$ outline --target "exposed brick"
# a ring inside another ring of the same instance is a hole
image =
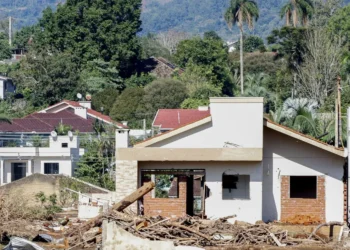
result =
[[[319,218],[321,221],[325,221],[325,176],[317,176],[317,198],[315,199],[290,198],[290,176],[282,176],[281,179],[281,220],[283,221],[291,217],[298,215],[313,215]]]
[[[179,186],[179,198],[152,198],[151,193],[146,194],[143,199],[144,209],[144,214],[148,216],[155,216],[160,215],[164,217],[174,218],[186,216],[186,206],[187,180],[187,176],[180,176],[178,184]]]

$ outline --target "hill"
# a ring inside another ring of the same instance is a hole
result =
[[[166,31],[170,29],[187,32],[193,34],[202,34],[206,31],[214,30],[221,36],[226,39],[232,40],[233,38],[238,36],[238,29],[234,28],[233,33],[228,29],[223,17],[225,10],[229,4],[229,0],[143,0],[142,25],[143,30],[140,34],[155,33]],[[46,7],[54,8],[60,3],[64,2],[64,0],[0,0],[0,20],[10,16],[15,17],[14,24],[15,29],[36,23],[42,12]],[[254,30],[249,33],[258,35],[264,38],[270,33],[272,29],[278,27],[284,23],[280,18],[279,13],[281,7],[286,0],[257,0],[260,10],[260,17]],[[348,4],[350,0],[345,0]]]

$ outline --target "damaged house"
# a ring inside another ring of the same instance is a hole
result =
[[[116,195],[119,200],[138,188],[145,182],[154,181],[159,188],[145,196],[141,202],[132,206],[136,210],[147,215],[160,215],[168,217],[177,217],[196,214],[208,218],[215,218],[236,215],[238,220],[254,223],[259,220],[268,221],[279,220],[284,221],[299,215],[312,215],[320,221],[343,221],[346,208],[346,194],[343,181],[344,174],[345,154],[343,149],[334,147],[288,128],[272,122],[263,117],[263,98],[240,97],[228,98],[210,98],[210,109],[207,115],[141,142],[133,147],[129,147],[128,136],[128,129],[118,129],[116,135]]]

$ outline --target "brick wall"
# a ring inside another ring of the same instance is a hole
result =
[[[138,186],[138,162],[136,161],[116,161],[116,197],[115,195],[116,201],[119,201],[136,190],[137,190]],[[129,207],[132,211],[137,212],[137,202],[136,202]]]
[[[187,176],[180,176],[178,184],[179,186],[179,194],[178,198],[152,198],[151,192],[144,196],[143,202],[144,208],[144,214],[148,216],[155,216],[160,215],[164,217],[168,217],[172,218],[183,217],[186,215],[186,208]]]
[[[290,176],[282,176],[281,183],[281,221],[284,221],[296,215],[313,215],[318,217],[321,221],[325,222],[325,176],[317,176],[317,199],[294,198],[290,198]]]

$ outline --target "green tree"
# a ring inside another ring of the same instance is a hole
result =
[[[38,32],[37,27],[38,26],[26,26],[28,27],[23,27],[22,29],[15,33],[14,38],[13,45],[18,48],[28,48],[31,44],[32,43],[34,38],[35,32]]]
[[[332,34],[343,37],[344,41],[348,42],[350,38],[350,22],[349,18],[350,14],[350,5],[348,5],[338,10],[330,19],[328,23],[328,29]]]
[[[254,19],[256,22],[259,17],[259,9],[257,3],[253,0],[231,0],[230,5],[225,14],[225,20],[230,28],[231,29],[236,24],[238,24],[240,31],[240,67],[241,89],[241,93],[244,94],[244,81],[243,66],[244,68],[243,61],[243,35],[244,31],[243,29],[244,23],[247,23],[249,29],[252,29],[254,25]]]
[[[248,36],[248,37],[244,39],[244,41],[243,48],[244,52],[253,52],[260,49],[263,45],[264,47],[264,42],[260,37],[256,36]]]
[[[145,94],[143,98],[143,102],[145,107],[145,112],[155,114],[158,109],[170,109],[179,108],[182,102],[188,97],[187,90],[185,85],[179,81],[171,79],[159,79],[151,83],[144,88]]]
[[[0,33],[0,60],[7,59],[11,58],[11,54],[12,54],[9,44],[8,40],[5,35],[4,33]]]
[[[136,87],[138,88],[128,88],[124,90],[114,103],[110,113],[111,118],[117,121],[128,121],[128,125],[131,127],[138,127],[141,119],[145,118],[141,109],[142,101],[145,93],[143,88]]]
[[[281,18],[285,17],[286,19],[286,26],[290,26],[291,20],[292,18],[293,27],[297,27],[299,20],[303,26],[307,25],[308,23],[311,18],[314,11],[313,1],[311,0],[289,0],[282,8],[280,12]]]
[[[89,139],[82,141],[82,145],[86,150],[85,154],[81,157],[77,165],[78,165],[75,171],[75,176],[82,180],[107,189],[111,190],[115,190],[115,183],[112,177],[112,172],[114,168],[114,159],[113,155],[114,147],[114,140],[110,138],[110,134],[106,134],[102,133],[98,139],[89,140]]]
[[[206,38],[195,37],[191,39],[185,40],[180,42],[177,48],[177,52],[174,56],[175,61],[179,66],[185,68],[187,72],[187,68],[191,68],[197,71],[201,71],[200,75],[204,76],[208,81],[218,87],[222,88],[223,93],[227,95],[232,95],[232,84],[229,78],[228,65],[228,53],[227,48],[223,44],[225,43],[221,40],[211,38],[211,36],[206,36]]]
[[[118,91],[114,88],[107,88],[99,92],[92,97],[92,106],[94,110],[103,112],[103,114],[109,115],[113,105],[118,97],[119,95],[119,91]]]
[[[141,0],[130,0],[126,1],[118,0],[109,0],[111,1],[97,0],[93,1],[87,0],[67,0],[65,4],[58,5],[56,13],[50,9],[46,9],[43,13],[43,17],[39,20],[39,31],[35,37],[35,43],[40,46],[45,45],[61,52],[66,52],[75,54],[77,59],[84,64],[98,58],[106,62],[111,62],[111,66],[116,68],[123,77],[130,75],[134,70],[134,66],[140,55],[140,46],[139,41],[136,35],[140,30]]]
[[[10,73],[15,82],[17,87],[17,92],[25,95],[34,106],[51,105],[63,99],[73,99],[78,91],[80,93],[79,84],[79,70],[74,57],[66,53],[57,53],[49,54],[45,49],[41,51],[31,52],[22,60],[20,67],[17,71]]]
[[[80,81],[84,89],[85,87],[85,92],[88,92],[92,94],[99,92],[107,88],[112,88],[120,90],[123,90],[125,86],[123,81],[119,74],[118,70],[111,66],[111,63],[99,59],[88,62],[85,68],[80,75]]]

